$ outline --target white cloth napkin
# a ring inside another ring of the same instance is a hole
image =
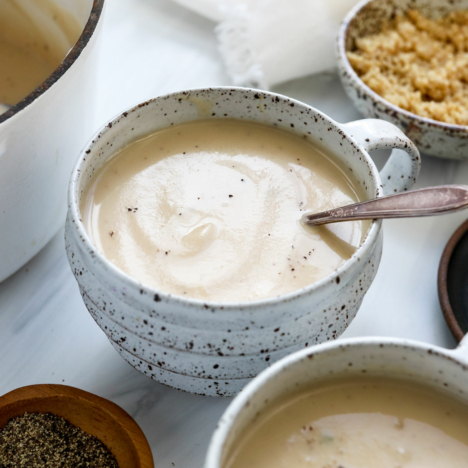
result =
[[[227,69],[235,85],[253,86],[267,89],[275,84],[295,78],[334,69],[336,61],[335,56],[335,42],[340,23],[351,8],[359,0],[174,0],[179,3],[219,23],[216,28],[221,53]]]

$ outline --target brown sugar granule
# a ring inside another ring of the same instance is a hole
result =
[[[7,424],[0,431],[0,468],[118,468],[119,466],[113,455],[105,445],[95,437],[86,433],[59,416],[48,413],[26,413],[9,420]]]
[[[353,68],[365,84],[389,102],[417,115],[452,124],[468,125],[468,11],[457,11],[438,19],[432,20],[425,17],[417,10],[407,11],[405,16],[398,15],[393,19],[383,23],[380,33],[356,39],[354,51],[348,52],[347,56]]]

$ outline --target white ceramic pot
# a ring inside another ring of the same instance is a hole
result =
[[[218,88],[180,92],[160,97],[137,106],[120,115],[95,135],[80,157],[72,175],[69,194],[69,210],[65,233],[68,258],[86,304],[91,314],[123,358],[143,373],[165,384],[191,392],[209,395],[234,395],[253,377],[273,362],[298,349],[338,337],[353,319],[377,271],[382,249],[381,221],[373,222],[365,239],[351,259],[325,279],[286,295],[253,302],[235,303],[208,302],[170,295],[143,285],[119,270],[96,249],[81,223],[79,206],[81,197],[89,180],[97,169],[130,141],[171,125],[203,118],[235,118],[261,122],[291,131],[318,142],[338,156],[353,173],[369,198],[408,189],[413,185],[419,171],[420,161],[417,149],[397,128],[385,122],[370,120],[341,125],[307,105],[280,95],[242,88]],[[401,148],[393,152],[383,171],[379,174],[367,151],[375,148]]]
[[[337,57],[340,77],[346,92],[362,115],[366,117],[383,119],[399,127],[418,147],[421,152],[443,158],[468,160],[468,126],[445,123],[420,116],[407,111],[387,101],[367,86],[360,78],[349,63],[346,52],[353,49],[355,39],[374,33],[379,28],[382,21],[390,19],[394,14],[403,14],[408,10],[420,10],[426,17],[435,18],[447,15],[455,10],[468,10],[468,0],[364,0],[351,10],[341,26],[338,38]]]
[[[212,438],[206,459],[205,468],[222,468],[231,448],[245,429],[277,400],[319,384],[331,377],[345,377],[358,376],[396,378],[418,383],[445,393],[468,404],[468,337],[463,341],[456,350],[448,350],[418,342],[399,339],[383,338],[358,338],[320,345],[293,354],[280,361],[253,380],[233,401],[223,415]]]
[[[61,2],[61,6],[72,13],[82,22],[84,30],[78,41],[58,68],[44,83],[22,101],[0,117],[0,281],[5,279],[28,261],[47,243],[63,224],[66,212],[66,195],[70,174],[77,157],[95,127],[92,116],[97,60],[96,47],[102,21],[103,0],[68,0]]]

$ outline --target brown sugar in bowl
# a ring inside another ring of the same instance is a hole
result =
[[[468,160],[468,126],[448,123],[417,115],[393,104],[382,97],[363,82],[351,65],[346,54],[355,50],[356,40],[380,32],[383,22],[392,18],[396,15],[403,15],[410,10],[417,10],[424,16],[432,20],[446,16],[453,12],[461,10],[468,10],[468,0],[362,0],[349,13],[343,22],[337,39],[337,56],[339,75],[346,92],[360,113],[365,117],[385,120],[399,127],[416,145],[422,153],[443,158],[462,160]]]
[[[150,447],[144,434],[132,417],[121,408],[110,401],[98,396],[76,388],[62,385],[48,384],[42,384],[18,388],[0,397],[0,429],[4,427],[11,418],[27,413],[51,413],[66,419],[69,423],[98,438],[113,454],[120,468],[154,468],[153,458]]]

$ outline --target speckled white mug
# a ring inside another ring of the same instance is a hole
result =
[[[276,401],[317,385],[331,378],[352,376],[381,377],[400,379],[421,384],[468,403],[468,337],[463,341],[457,349],[449,350],[415,341],[387,338],[354,338],[320,345],[300,351],[283,359],[254,379],[233,401],[223,415],[212,438],[206,459],[205,468],[222,468],[233,444],[237,441],[241,433]]]
[[[86,232],[80,218],[80,199],[90,179],[98,168],[129,142],[165,127],[202,118],[236,118],[260,122],[288,130],[317,142],[339,157],[361,185],[368,198],[379,197],[385,193],[406,190],[412,186],[419,172],[420,160],[417,148],[394,125],[375,120],[366,120],[342,125],[303,103],[276,94],[241,88],[217,88],[186,91],[163,96],[141,104],[121,114],[97,133],[85,148],[76,165],[70,183],[68,216],[66,226],[66,248],[72,270],[77,280],[85,303],[91,314],[123,358],[143,373],[167,385],[191,392],[209,395],[232,395],[238,393],[248,381],[273,362],[301,348],[335,338],[342,333],[354,317],[376,273],[382,250],[381,221],[372,222],[364,241],[352,257],[332,274],[320,281],[286,295],[252,302],[231,303],[209,302],[171,295],[140,283],[119,270],[96,249]],[[367,151],[379,148],[400,148],[393,152],[380,175]]]

